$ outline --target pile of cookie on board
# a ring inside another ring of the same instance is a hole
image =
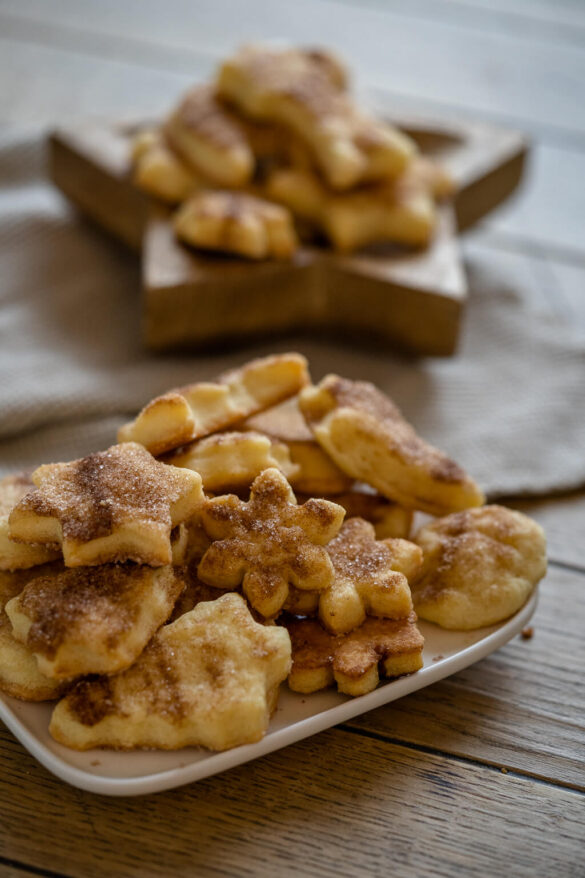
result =
[[[282,354],[250,362],[209,382],[193,383],[155,398],[119,432],[118,444],[77,461],[47,464],[0,482],[0,690],[27,701],[56,701],[49,730],[60,743],[80,751],[94,747],[176,749],[190,745],[223,750],[263,738],[284,680],[292,690],[309,694],[332,684],[352,697],[372,691],[383,677],[414,673],[421,667],[423,642],[415,615],[448,628],[471,629],[494,624],[514,614],[524,603],[547,568],[543,530],[526,516],[500,506],[485,506],[481,489],[455,462],[420,438],[390,399],[371,384],[330,375],[313,387],[305,359],[297,354]],[[434,517],[412,535],[412,521],[415,510]]]
[[[347,71],[336,56],[324,50],[245,46],[221,64],[214,81],[190,89],[159,127],[140,131],[133,146],[134,182],[147,193],[171,205],[181,205],[172,219],[176,235],[183,243],[202,250],[235,254],[251,259],[290,259],[299,247],[299,233],[324,236],[335,251],[352,252],[369,244],[386,241],[416,247],[428,246],[437,224],[436,200],[450,195],[454,186],[445,171],[435,162],[420,155],[414,141],[390,123],[362,110],[349,92]]]

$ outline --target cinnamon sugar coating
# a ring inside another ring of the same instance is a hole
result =
[[[61,543],[66,566],[94,565],[103,563],[131,560],[155,566],[170,564],[172,559],[170,536],[171,529],[187,519],[195,512],[203,497],[200,476],[192,471],[171,467],[157,461],[141,446],[135,443],[124,443],[69,463],[50,464],[39,467],[31,476],[37,488],[25,496],[14,508],[9,519],[10,537],[24,542]]]
[[[421,617],[450,629],[475,629],[500,622],[512,615],[525,603],[536,585],[546,572],[546,542],[544,532],[536,522],[519,512],[497,505],[457,513],[435,521],[421,528],[414,538],[423,550],[424,560],[420,576],[413,584],[412,591],[415,608]]]
[[[80,682],[55,708],[49,730],[55,739],[74,749],[83,750],[98,746],[125,749],[152,747],[171,750],[189,746],[202,746],[216,751],[261,740],[276,704],[279,686],[290,670],[290,641],[286,630],[275,626],[266,627],[255,623],[240,595],[228,594],[211,603],[203,602],[171,624],[162,627],[132,667],[119,675]]]
[[[170,145],[195,172],[206,177],[211,185],[240,187],[250,181],[254,168],[254,157],[243,126],[233,112],[220,103],[212,86],[204,84],[196,86],[187,92],[166,121],[163,130]]]
[[[324,626],[333,633],[342,634],[358,627],[364,622],[366,615],[398,619],[407,617],[412,612],[412,601],[408,581],[402,572],[397,572],[393,555],[393,543],[407,541],[376,541],[373,525],[359,518],[353,518],[345,522],[340,532],[326,547],[333,564],[334,576],[332,586],[319,595],[319,617]],[[413,551],[422,561],[422,552],[414,545]]]
[[[19,595],[7,603],[6,611],[11,621],[15,637],[36,656],[40,671],[52,679],[65,679],[95,673],[116,673],[132,664],[155,632],[168,618],[185,584],[169,566],[156,569],[132,564],[107,564],[96,567],[84,567],[51,571],[30,580]]]
[[[437,515],[479,505],[484,502],[483,494],[470,476],[457,464],[441,451],[425,442],[405,419],[394,403],[371,383],[346,379],[330,374],[318,386],[305,389],[300,396],[300,407],[317,440],[347,474],[374,487],[383,495],[407,507]]]
[[[215,540],[205,554],[198,568],[199,577],[208,584],[226,588],[242,585],[244,593],[253,608],[267,618],[277,616],[286,601],[290,583],[300,589],[320,591],[330,586],[333,576],[333,567],[324,546],[336,535],[343,521],[344,510],[332,502],[312,499],[299,507],[287,481],[278,470],[272,468],[264,471],[252,484],[249,503],[243,502],[233,494],[208,500],[201,512],[202,523],[209,536]]]
[[[325,630],[318,620],[288,618],[285,623],[291,638],[293,665],[288,681],[291,689],[299,692],[310,693],[337,683],[339,691],[351,695],[361,695],[373,690],[378,685],[380,672],[389,677],[399,676],[422,668],[422,652],[424,640],[416,625],[416,616],[413,612],[408,618],[397,620],[369,618],[358,628],[346,634],[334,635]]]
[[[16,504],[35,488],[30,472],[27,471],[8,476],[0,480],[0,571],[4,570],[13,571],[30,568],[55,560],[61,556],[61,551],[58,545],[35,545],[19,543],[11,539],[9,535],[9,515]]]
[[[64,690],[64,683],[49,678],[40,672],[37,662],[31,650],[15,638],[10,620],[5,611],[6,604],[20,594],[28,583],[35,577],[63,569],[59,563],[45,565],[30,569],[13,572],[0,571],[0,690],[14,697],[28,701],[42,701],[55,699],[61,695]]]

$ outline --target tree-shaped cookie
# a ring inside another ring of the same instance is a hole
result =
[[[361,695],[373,690],[379,682],[380,670],[388,678],[414,672],[423,666],[422,653],[424,640],[416,625],[416,616],[413,612],[408,618],[397,620],[369,618],[358,628],[344,635],[334,635],[325,630],[317,619],[289,619],[286,624],[291,637],[293,665],[288,681],[291,689],[304,693],[310,693],[337,683],[339,691],[354,696]]]
[[[49,464],[40,467],[31,475],[36,489],[27,494],[14,508],[9,519],[10,538],[24,542],[61,544],[66,566],[79,566],[131,560],[154,566],[170,565],[172,558],[170,534],[172,528],[191,517],[203,499],[200,475],[192,471],[169,466],[157,461],[139,444],[128,442],[68,463]]]
[[[242,597],[228,593],[215,601],[201,603],[174,622],[161,628],[132,667],[116,676],[91,678],[80,681],[55,708],[50,725],[51,735],[60,742],[79,751],[99,746],[123,749],[150,747],[170,750],[190,746],[200,746],[221,750],[261,740],[277,702],[279,686],[290,670],[290,639],[285,629],[278,626],[264,626],[254,621]]]
[[[350,518],[343,526],[339,534],[328,545],[327,550],[333,564],[335,575],[331,587],[319,595],[319,616],[326,629],[337,634],[346,633],[362,624],[367,615],[397,619],[406,618],[412,610],[412,601],[407,577],[400,570],[401,553],[413,556],[413,567],[422,562],[422,554],[418,546],[403,540],[376,541],[373,525],[360,518]]]
[[[253,608],[267,618],[276,616],[284,605],[291,584],[302,590],[321,591],[329,587],[333,580],[333,567],[324,546],[338,533],[345,511],[332,501],[310,499],[300,507],[285,477],[276,468],[269,468],[259,475],[252,485],[249,502],[243,502],[233,494],[210,499],[201,510],[202,522],[209,536],[215,541],[204,555],[198,569],[199,577],[206,583],[224,588],[235,588],[240,585]]]

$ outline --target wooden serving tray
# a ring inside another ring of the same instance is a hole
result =
[[[270,261],[255,263],[239,258],[198,253],[180,244],[173,236],[168,210],[140,193],[131,182],[130,141],[139,125],[94,123],[55,131],[49,141],[50,175],[55,184],[83,212],[130,247],[142,251],[144,298],[143,340],[152,349],[202,348],[220,342],[299,330],[373,336],[396,347],[421,354],[446,355],[454,353],[467,291],[456,232],[470,226],[509,196],[521,179],[527,148],[526,140],[519,133],[472,123],[451,124],[440,120],[405,118],[391,120],[417,140],[422,152],[441,161],[457,184],[452,204],[441,207],[439,227],[430,247],[422,251],[411,251],[383,244],[351,255],[339,255],[325,247],[302,247],[291,262]]]

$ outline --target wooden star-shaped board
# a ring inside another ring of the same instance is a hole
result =
[[[456,234],[486,215],[514,190],[521,179],[527,145],[522,135],[481,124],[430,119],[401,119],[390,120],[416,140],[423,154],[440,160],[456,183],[453,202],[441,208],[438,229],[429,248],[414,252],[382,244],[351,255],[339,255],[324,247],[303,246],[290,263],[267,261],[255,264],[243,259],[199,254],[177,242],[171,227],[168,210],[150,201],[132,185],[130,173],[130,143],[138,125],[87,124],[54,132],[50,141],[50,165],[52,180],[76,206],[115,236],[142,253],[144,288],[144,341],[152,349],[201,348],[226,339],[239,339],[295,330],[374,336],[397,347],[423,354],[448,355],[455,351],[461,317],[468,293]]]

